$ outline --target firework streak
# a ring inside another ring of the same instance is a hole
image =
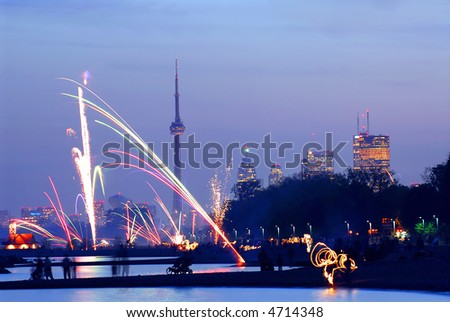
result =
[[[71,79],[64,78],[62,79],[77,84],[80,92],[78,96],[71,94],[63,93],[64,96],[79,100],[79,105],[90,108],[103,116],[113,123],[116,127],[97,120],[96,122],[105,126],[111,129],[135,146],[140,151],[146,156],[148,160],[151,160],[152,164],[145,162],[146,168],[141,168],[132,164],[127,165],[133,168],[139,169],[149,174],[163,183],[183,198],[190,206],[196,210],[224,241],[226,245],[230,247],[241,263],[245,262],[241,255],[236,251],[222,231],[217,226],[198,202],[167,166],[164,164],[156,154],[116,111],[95,93],[85,86]],[[87,90],[108,107],[112,114],[94,103],[84,98],[81,88]],[[83,176],[88,180],[86,172]],[[135,155],[130,155],[137,159]],[[95,228],[95,224],[90,226]]]

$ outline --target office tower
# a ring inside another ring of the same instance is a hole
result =
[[[0,210],[0,227],[6,228],[7,226],[8,228],[10,218],[8,210]]]
[[[319,151],[311,149],[308,151],[307,158],[302,159],[302,179],[310,179],[316,177],[332,177],[334,173],[333,154],[331,151],[325,151],[323,150]]]
[[[361,130],[359,127],[360,124],[358,115],[357,121],[358,133],[353,138],[353,151],[354,171],[361,171],[377,173],[386,173],[390,175],[390,139],[389,135],[369,135],[369,112],[366,112],[366,114],[362,114],[363,122],[365,119],[365,124],[363,123]]]
[[[280,185],[283,179],[283,173],[280,164],[275,164],[274,162],[271,166],[271,169],[268,177],[269,185]]]
[[[247,199],[252,197],[256,194],[254,193],[261,188],[261,181],[256,178],[256,173],[252,159],[245,156],[242,160],[238,169],[238,178],[237,182],[233,188],[233,192],[238,199],[241,200]]]
[[[102,227],[106,226],[107,218],[106,219],[106,214],[104,206],[105,202],[104,200],[98,200],[94,201],[94,213],[96,220],[96,224],[98,227]]]

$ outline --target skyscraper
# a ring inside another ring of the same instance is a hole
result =
[[[185,127],[180,117],[179,104],[178,78],[178,61],[176,58],[175,63],[175,113],[175,120],[171,124],[170,128],[170,132],[174,137],[174,173],[178,180],[181,181],[181,171],[180,148],[180,136],[185,132]],[[182,210],[182,199],[174,190],[173,195],[173,215],[176,219],[181,214]]]
[[[323,150],[319,151],[311,149],[308,151],[307,158],[302,160],[302,179],[310,179],[314,177],[323,176],[328,177],[332,177],[334,173],[333,154],[331,151],[325,151]]]
[[[357,129],[358,133],[353,138],[353,151],[354,171],[361,171],[377,173],[385,173],[390,174],[390,139],[389,135],[369,135],[369,112],[366,112],[366,114],[362,114],[363,121],[362,129],[358,128],[360,124],[358,115],[357,122]]]
[[[368,135],[360,134],[354,136],[353,141],[354,166],[354,170],[358,171],[375,172],[381,173],[390,171],[390,137],[387,135]]]
[[[106,226],[107,218],[106,219],[106,214],[104,206],[104,200],[97,200],[95,201],[94,202],[94,214],[96,219],[96,223],[98,227],[102,227]]]
[[[0,210],[0,227],[8,227],[10,218],[9,211],[7,210]]]
[[[242,200],[250,198],[254,196],[255,192],[261,188],[261,181],[256,178],[256,173],[252,159],[247,157],[243,157],[238,170],[238,178],[237,182],[233,188],[233,192],[238,199]]]
[[[269,185],[280,185],[283,179],[283,173],[280,164],[273,163],[271,166],[271,169],[268,177],[269,183]]]

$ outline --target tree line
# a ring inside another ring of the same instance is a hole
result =
[[[308,227],[321,236],[336,236],[345,233],[347,228],[365,234],[369,229],[367,221],[371,222],[374,228],[381,229],[381,218],[391,218],[396,220],[397,225],[413,233],[421,228],[415,225],[425,222],[425,226],[438,225],[440,236],[449,239],[450,203],[450,153],[446,161],[426,169],[423,175],[424,183],[410,187],[384,179],[375,173],[367,173],[350,169],[341,174],[336,174],[332,177],[315,177],[305,180],[298,176],[286,177],[281,184],[255,191],[253,197],[232,201],[225,217],[224,227],[228,233],[235,229],[242,235],[249,230],[256,235],[265,228],[265,237],[276,236],[275,226],[279,226],[281,237],[288,237],[295,228],[297,235],[308,231]]]

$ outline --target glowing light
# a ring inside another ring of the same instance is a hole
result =
[[[56,207],[55,203],[47,192],[44,192],[51,205],[54,210],[59,222],[58,224],[64,232],[66,236],[66,240],[72,250],[74,248],[73,245],[72,240],[76,240],[80,242],[83,241],[70,218],[66,215],[63,209],[61,201],[55,185],[50,176],[49,178],[50,182],[56,198],[59,207]]]
[[[139,207],[135,203],[133,207],[129,207],[129,205],[125,203],[126,211],[126,215],[118,213],[113,213],[121,217],[126,220],[126,225],[120,227],[126,230],[126,235],[127,243],[131,245],[135,243],[136,239],[139,237],[143,238],[154,245],[161,245],[161,240],[151,215],[149,211],[147,210],[144,215]]]
[[[78,96],[77,96],[79,108],[81,128],[81,134],[83,149],[83,153],[77,148],[73,148],[72,151],[73,160],[77,169],[79,176],[85,203],[85,208],[91,228],[94,249],[96,249],[96,226],[94,206],[94,193],[91,172],[92,170],[90,148],[90,137],[87,122],[85,101],[83,97],[83,91],[81,83],[78,89]],[[87,83],[88,74],[84,75],[87,71],[83,75],[83,80]]]
[[[85,107],[88,107],[102,115],[112,122],[118,129],[106,123],[97,120],[96,122],[105,126],[114,131],[132,144],[147,157],[147,160],[151,160],[152,165],[145,161],[146,170],[128,163],[128,166],[141,170],[151,175],[166,185],[178,194],[193,208],[201,215],[208,224],[212,227],[231,249],[237,257],[239,261],[245,262],[241,255],[236,251],[222,231],[216,225],[203,208],[188,190],[145,142],[126,122],[117,112],[95,93],[81,84],[71,79],[63,78],[62,79],[78,85],[78,96],[70,94],[63,93],[65,96],[78,99],[80,108],[80,116],[82,116],[82,128],[86,134],[86,139],[89,139],[87,129],[87,124],[85,124]],[[83,97],[82,87],[91,93],[110,109],[118,117],[115,117],[109,112]],[[87,174],[91,170],[87,165],[83,168],[86,173],[83,173],[83,182],[91,179]],[[92,194],[85,192],[86,205],[90,205],[93,202]],[[91,227],[93,231],[95,235],[95,219],[92,211],[92,219],[89,211],[87,211],[92,221]],[[81,163],[81,153],[77,153],[78,163]],[[88,148],[88,140],[86,140],[86,151],[90,154]],[[83,157],[88,160],[90,166],[90,158],[86,158],[86,153]],[[86,189],[92,185],[83,184]],[[83,144],[85,138],[83,134]],[[88,200],[89,196],[92,200]],[[129,137],[125,136],[127,133]],[[140,158],[133,156],[137,159]]]
[[[67,128],[66,131],[66,136],[71,137],[76,137],[76,132],[75,130],[71,128]]]
[[[90,80],[91,76],[89,72],[90,71],[85,71],[82,73],[83,85],[86,86],[87,86],[88,80],[89,78]]]
[[[306,244],[308,254],[309,253],[311,252],[312,242],[313,244],[313,239],[311,235],[309,234],[304,234],[302,238],[301,239],[302,244]]]
[[[41,236],[50,241],[54,241],[64,245],[66,244],[66,240],[60,237],[54,235],[47,230],[40,226],[23,220],[17,219],[15,219],[14,222],[16,225],[17,229],[21,228]]]
[[[334,275],[336,270],[343,272],[349,269],[352,273],[357,267],[355,261],[346,254],[342,253],[338,254],[331,249],[325,244],[321,242],[315,244],[310,256],[311,261],[314,266],[319,268],[323,267],[323,275],[328,282],[332,285],[334,284]],[[350,265],[346,267],[346,262],[349,261]]]
[[[225,171],[225,178],[223,182],[219,179],[218,173],[216,172],[209,182],[210,183],[211,199],[212,202],[211,209],[214,221],[214,222],[220,230],[223,230],[223,223],[226,213],[229,209],[230,203],[230,199],[228,194],[226,194],[228,182],[231,176],[231,168],[227,167]],[[214,233],[214,243],[217,244],[219,239],[219,235],[216,230]]]

